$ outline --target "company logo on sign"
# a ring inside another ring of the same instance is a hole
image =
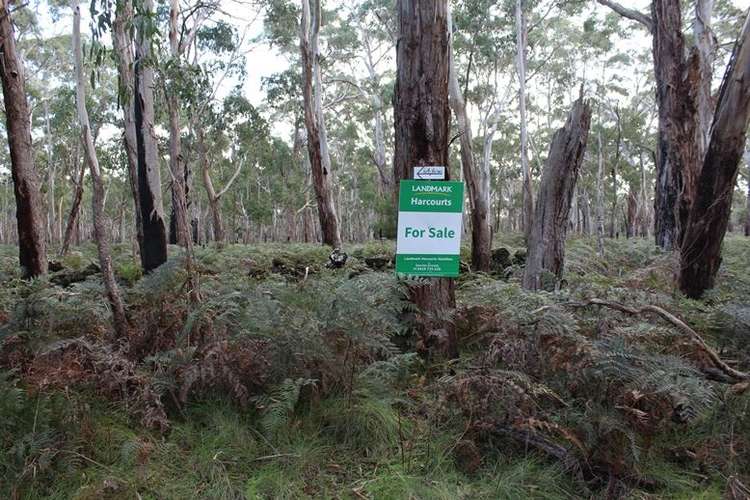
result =
[[[418,166],[414,168],[414,173],[413,177],[417,180],[445,180],[445,166]]]

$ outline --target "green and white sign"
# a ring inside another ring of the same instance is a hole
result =
[[[456,277],[459,273],[464,187],[462,182],[405,180],[400,183],[396,272],[416,276],[447,277]]]

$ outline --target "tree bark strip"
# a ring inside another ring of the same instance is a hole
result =
[[[0,0],[0,79],[2,83],[8,141],[10,151],[11,167],[16,205],[20,264],[24,278],[36,277],[46,274],[48,265],[46,252],[45,229],[42,198],[40,191],[38,174],[35,168],[32,146],[30,115],[26,97],[23,65],[16,50],[14,34],[7,0]]]

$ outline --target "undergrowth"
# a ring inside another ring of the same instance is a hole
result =
[[[190,302],[183,256],[177,248],[166,265],[142,277],[127,247],[114,247],[115,265],[133,327],[128,338],[115,338],[98,274],[64,287],[48,279],[22,282],[15,267],[15,248],[0,248],[0,498],[509,498],[720,498],[730,487],[750,480],[750,391],[747,384],[723,379],[695,341],[656,317],[627,315],[597,306],[571,307],[594,297],[633,306],[655,304],[682,318],[736,368],[747,370],[750,326],[750,241],[732,236],[726,242],[719,286],[701,303],[682,298],[673,286],[676,261],[644,240],[607,240],[605,258],[598,258],[593,241],[578,237],[568,243],[565,280],[558,292],[529,293],[521,288],[518,268],[500,276],[464,273],[457,288],[458,308],[446,315],[457,327],[462,355],[458,361],[429,364],[415,353],[414,308],[407,299],[407,285],[392,273],[393,243],[377,241],[347,249],[350,258],[345,269],[326,269],[327,250],[313,245],[261,245],[195,249],[201,302]],[[66,257],[62,273],[86,268],[96,254],[87,245]],[[523,245],[518,235],[506,235],[496,242],[514,253]]]

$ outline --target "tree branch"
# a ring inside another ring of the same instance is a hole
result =
[[[598,3],[604,6],[608,7],[621,16],[638,22],[645,26],[652,34],[654,30],[653,21],[650,16],[636,10],[629,9],[615,2],[608,0],[597,0]]]
[[[708,356],[717,368],[719,370],[729,377],[736,380],[750,380],[750,374],[735,369],[726,364],[715,351],[708,346],[699,334],[684,322],[669,312],[662,308],[654,305],[646,305],[639,308],[627,306],[616,302],[601,299],[594,298],[581,302],[573,302],[558,304],[560,306],[576,308],[581,308],[591,306],[601,306],[616,310],[629,315],[639,316],[645,313],[650,313],[655,314],[671,324],[683,333],[691,337]],[[534,313],[538,313],[555,306],[545,306],[534,311]]]

